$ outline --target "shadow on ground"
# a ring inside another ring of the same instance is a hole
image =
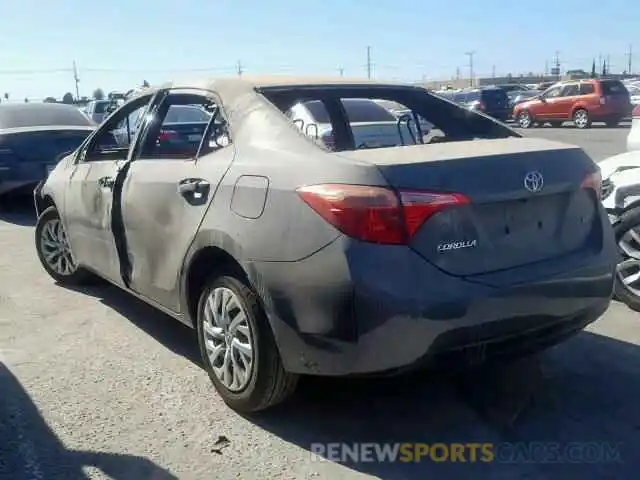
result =
[[[80,451],[67,449],[48,426],[27,392],[5,364],[0,361],[0,440],[0,479],[14,480],[33,479],[56,479],[75,480],[91,478],[83,469],[89,467],[97,468],[114,480],[129,479],[144,479],[165,480],[178,478],[149,460],[141,457],[91,451]]]
[[[312,452],[312,443],[343,442],[350,444],[354,442],[494,443],[503,445],[496,449],[493,463],[472,462],[467,452],[466,463],[436,462],[425,459],[420,463],[382,462],[341,462],[352,470],[386,479],[438,478],[445,474],[458,478],[579,478],[583,479],[634,478],[640,466],[640,410],[636,407],[640,394],[640,347],[586,332],[540,357],[523,360],[510,369],[497,367],[452,379],[418,376],[412,378],[363,382],[317,379],[304,381],[294,401],[250,420],[281,438]],[[558,454],[572,454],[574,462],[558,461]]]
[[[119,313],[139,329],[145,332],[171,351],[186,358],[195,364],[201,366],[199,351],[195,330],[181,323],[147,304],[128,293],[102,280],[96,279],[95,285],[79,287],[66,287],[96,298],[103,304]]]
[[[0,199],[0,221],[3,221],[17,225],[28,226],[34,226],[37,219],[33,202],[33,198],[26,195],[3,195]]]

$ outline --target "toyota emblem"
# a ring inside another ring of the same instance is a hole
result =
[[[542,174],[536,171],[533,171],[526,174],[524,178],[524,185],[527,190],[533,193],[539,192],[543,188],[544,182]]]

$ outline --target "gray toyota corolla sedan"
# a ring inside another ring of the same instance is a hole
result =
[[[38,217],[34,244],[44,268],[59,284],[77,284],[100,276],[197,330],[203,362],[220,396],[235,410],[247,412],[264,409],[283,400],[293,390],[300,374],[343,376],[396,373],[437,363],[449,369],[458,358],[465,365],[491,359],[502,361],[554,345],[598,319],[609,306],[617,258],[611,228],[598,199],[601,178],[594,162],[578,147],[522,136],[483,114],[466,110],[419,87],[357,80],[277,79],[217,79],[187,84],[172,83],[146,90],[115,111],[74,153],[64,158],[34,193]],[[412,135],[398,135],[398,145],[361,142],[357,149],[344,99],[386,100],[398,103],[434,127],[427,133],[420,122],[398,119],[398,128],[411,129]],[[319,138],[317,125],[302,125],[288,114],[292,105],[319,100],[328,117],[332,132]],[[195,105],[212,115],[208,123],[183,129],[165,120],[172,105]],[[144,122],[124,141],[115,141],[113,132],[128,128],[142,113]]]

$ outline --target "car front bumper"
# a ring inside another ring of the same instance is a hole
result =
[[[563,271],[558,271],[558,263],[523,269],[501,287],[480,283],[442,273],[409,248],[365,244],[341,239],[300,262],[268,262],[254,264],[254,279],[271,323],[285,368],[296,373],[339,376],[393,373],[457,357],[475,363],[507,355],[520,355],[558,343],[599,318],[607,309],[612,295],[615,266],[614,244],[608,246],[606,253],[591,261],[577,258],[562,263]]]

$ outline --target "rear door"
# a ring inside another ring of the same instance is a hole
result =
[[[570,83],[572,84],[567,84],[562,87],[559,97],[552,103],[553,107],[550,118],[557,119],[571,119],[573,108],[575,104],[580,98],[580,87],[578,83]]]
[[[66,191],[63,216],[69,241],[77,261],[116,283],[121,284],[121,278],[117,250],[112,231],[112,213],[114,189],[117,178],[130,155],[131,148],[135,145],[135,137],[131,137],[124,143],[117,144],[114,133],[133,111],[146,111],[152,100],[152,95],[148,94],[135,100],[110,117],[81,148],[76,158]]]
[[[184,259],[219,183],[233,160],[235,150],[229,135],[219,101],[214,93],[202,90],[173,89],[151,114],[143,128],[139,145],[127,167],[120,196],[115,199],[121,207],[121,224],[114,229],[126,249],[122,261],[124,283],[137,293],[175,312],[179,312],[178,280]],[[163,142],[162,137],[167,128],[167,115],[172,106],[192,105],[210,111],[210,121],[199,142]]]

